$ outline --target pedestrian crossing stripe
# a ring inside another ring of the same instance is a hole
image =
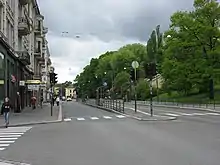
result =
[[[23,134],[32,128],[33,127],[7,127],[9,128],[4,128],[0,129],[0,151],[2,151],[6,149],[6,147],[7,147],[16,142],[17,139],[23,135],[25,135]]]
[[[108,119],[112,119],[112,117],[108,116],[103,116],[103,118]]]
[[[77,118],[78,121],[82,121],[86,119],[85,118]]]
[[[113,119],[113,116],[106,116],[98,117],[93,116],[89,117],[82,117],[74,118],[78,121],[85,121],[87,119],[94,120],[98,120],[104,118],[105,119],[109,119],[107,120]],[[115,115],[115,117],[120,119],[125,118],[127,117],[123,115]],[[72,118],[66,118],[63,120],[67,122],[72,121]]]
[[[100,118],[96,117],[91,117],[92,120],[98,120]]]

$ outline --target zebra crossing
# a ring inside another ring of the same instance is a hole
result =
[[[188,113],[174,112],[170,112],[168,113],[163,113],[160,115],[170,116],[174,117],[185,116],[220,116],[220,113],[216,113],[212,112],[208,113]]]
[[[123,115],[116,115],[112,116],[99,116],[101,117],[96,116],[82,117],[76,117],[66,118],[63,120],[67,122],[75,120],[78,121],[86,121],[87,120],[88,121],[89,120],[93,121],[98,120],[102,120],[102,119],[106,120],[119,119],[123,119],[127,117]]]
[[[9,127],[7,128],[1,128],[0,131],[0,151],[3,151],[4,150],[12,144],[16,142],[17,139],[24,135],[24,133],[31,129],[33,127]]]

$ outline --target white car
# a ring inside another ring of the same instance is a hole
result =
[[[71,101],[73,100],[69,97],[68,96],[67,101]]]

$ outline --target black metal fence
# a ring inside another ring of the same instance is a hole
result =
[[[173,100],[169,99],[170,100],[163,100],[157,101],[153,101],[153,105],[158,105],[171,106],[186,107],[203,108],[216,109],[220,109],[220,104],[216,104],[215,101],[205,102],[202,101],[197,103],[189,103],[179,102],[174,99]],[[150,103],[150,101],[137,101],[137,104],[140,105],[149,105]],[[132,104],[134,104],[134,101],[131,101]]]
[[[93,100],[89,99],[84,102],[87,104],[94,105],[102,107],[107,109],[114,110],[119,112],[124,113],[124,101],[122,100],[117,100],[105,99]]]

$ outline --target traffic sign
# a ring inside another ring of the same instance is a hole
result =
[[[137,69],[139,67],[139,63],[137,61],[133,61],[132,63],[132,67],[135,69]]]

